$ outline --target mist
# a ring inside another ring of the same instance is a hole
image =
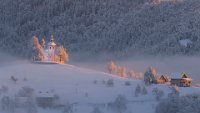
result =
[[[0,51],[0,67],[10,66],[14,64],[18,65],[17,64],[17,63],[28,62],[27,59],[23,59],[12,55],[7,53],[3,52]]]
[[[200,57],[198,56],[170,56],[166,57],[158,56],[135,56],[127,58],[117,58],[114,56],[105,54],[100,56],[89,55],[77,54],[72,54],[70,60],[69,64],[71,64],[80,67],[87,68],[99,71],[107,72],[106,66],[110,61],[114,61],[117,64],[121,66],[125,67],[129,70],[133,70],[137,72],[145,72],[148,67],[152,66],[156,68],[159,74],[165,74],[169,75],[174,72],[184,72],[188,74],[188,75],[192,77],[194,83],[199,83],[200,81]],[[6,53],[0,52],[0,67],[6,66],[10,66],[14,64],[21,63],[26,63],[30,62],[26,59],[18,58]]]
[[[178,72],[182,73],[183,72],[187,73],[190,77],[192,77],[194,83],[196,83],[200,82],[200,68],[199,70],[200,64],[200,57],[198,56],[164,56],[166,57],[160,56],[135,56],[127,58],[117,58],[113,57],[113,60],[111,56],[107,56],[103,55],[101,58],[101,56],[93,58],[83,57],[83,59],[81,61],[80,59],[77,61],[73,59],[70,63],[71,63],[74,65],[86,68],[94,69],[95,70],[102,71],[106,72],[106,65],[111,61],[113,61],[117,64],[124,67],[127,67],[128,70],[133,70],[139,72],[145,72],[149,66],[152,66],[156,68],[158,72],[158,74],[164,74],[169,75],[174,72]],[[80,54],[79,57],[81,57]]]

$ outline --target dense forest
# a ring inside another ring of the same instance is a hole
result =
[[[54,34],[56,41],[63,45],[70,52],[88,52],[93,54],[110,53],[121,55],[143,54],[160,55],[171,55],[178,54],[195,55],[199,54],[200,50],[200,0],[174,0],[170,1],[150,0],[0,0],[0,49],[17,55],[26,56],[31,55],[31,50],[32,48],[30,42],[31,38],[35,35],[42,39],[49,40],[51,34]],[[179,40],[183,39],[190,39],[193,43],[188,47],[184,47],[179,44]]]

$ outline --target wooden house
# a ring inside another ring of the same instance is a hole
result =
[[[192,80],[187,74],[183,73],[182,74],[178,73],[174,73],[172,74],[171,75],[171,82],[170,80],[171,84],[172,85],[176,85],[180,87],[190,87],[192,84]]]
[[[162,75],[157,79],[156,79],[155,83],[158,84],[164,84],[168,82],[169,82],[169,78],[167,76],[163,75]]]

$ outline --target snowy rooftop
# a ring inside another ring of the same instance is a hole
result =
[[[50,97],[50,98],[54,97],[54,93],[53,93],[49,91],[38,91],[36,95],[36,97]]]
[[[178,79],[182,78],[183,73],[177,72],[173,72],[175,73],[171,73],[170,77],[172,78],[170,79]],[[183,78],[186,79],[190,79],[191,81],[191,78]],[[188,75],[187,74],[187,76],[188,76]]]

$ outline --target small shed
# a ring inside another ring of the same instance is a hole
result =
[[[171,75],[171,85],[176,85],[180,87],[190,87],[192,84],[192,79],[185,73],[180,74],[182,73],[174,73],[172,74]]]
[[[167,76],[163,75],[162,75],[156,80],[156,84],[164,84],[168,82],[169,82],[169,78]]]
[[[36,95],[36,101],[38,106],[45,108],[49,107],[53,107],[54,103],[54,94],[52,92],[46,91],[39,91]]]

